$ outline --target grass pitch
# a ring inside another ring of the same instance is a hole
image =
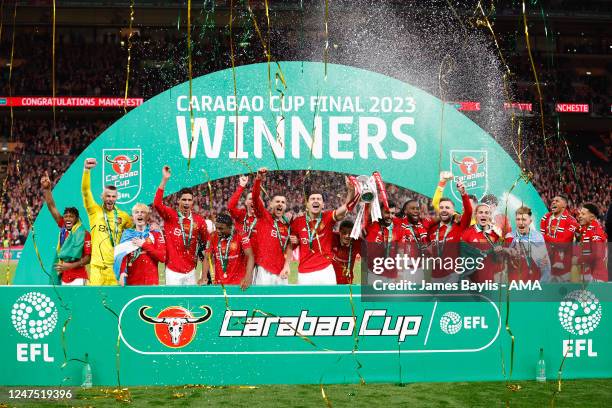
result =
[[[6,388],[1,390],[0,407],[45,407],[49,406],[94,407],[186,407],[324,407],[370,407],[374,406],[403,407],[517,407],[553,407],[562,408],[573,407],[590,408],[609,407],[612,400],[612,379],[582,380],[563,381],[562,392],[553,397],[557,382],[550,381],[545,384],[528,381],[515,382],[522,387],[517,391],[510,391],[503,382],[449,383],[417,383],[400,386],[392,384],[342,385],[324,385],[327,402],[322,396],[320,385],[274,385],[255,387],[214,387],[196,386],[174,387],[139,387],[129,388],[131,403],[117,401],[113,393],[101,388],[76,391],[76,399],[68,401],[29,402],[6,400]]]

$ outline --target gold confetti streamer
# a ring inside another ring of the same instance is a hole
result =
[[[526,12],[526,6],[524,0],[522,2],[522,10],[524,29],[525,34],[526,46],[528,53],[529,58],[538,94],[540,114],[540,118],[542,135],[544,140],[544,144],[547,145],[546,140],[544,120],[543,99],[540,85],[537,72],[531,50],[528,28]]]
[[[323,384],[324,383],[320,382],[320,387],[321,395],[325,403],[327,408],[332,408],[332,406],[331,402],[327,396],[324,389]]]
[[[327,67],[329,52],[329,34],[328,29],[329,11],[329,7],[328,0],[325,0],[324,24],[325,30],[325,36],[324,59],[324,78],[326,82],[328,73]]]
[[[129,82],[131,61],[132,38],[133,34],[134,9],[134,0],[130,0],[130,16],[128,32],[127,45],[127,54],[126,77],[124,97],[124,114],[127,114],[127,102],[129,86]]]
[[[56,0],[52,0],[52,65],[52,100],[53,122],[53,135],[56,136],[56,99],[55,101],[56,93],[56,73],[55,69],[56,51]]]
[[[233,14],[234,4],[233,0],[230,0],[229,25],[230,56],[232,69],[233,87],[235,100],[238,101],[237,94],[237,81],[236,76],[235,57],[235,53],[233,39]],[[238,121],[239,117],[238,110],[238,103],[236,103],[235,116],[234,137],[235,155],[235,159],[238,159]]]
[[[107,294],[102,294],[102,301],[103,307],[115,316],[119,325],[118,330],[116,343],[115,347],[116,353],[115,357],[116,369],[117,384],[119,388],[112,391],[114,392],[120,389],[121,385],[120,378],[120,337],[121,329],[119,319],[119,315],[108,305],[107,298]],[[131,396],[128,401],[124,401],[125,397],[126,397],[124,393],[119,392],[117,396],[118,401],[131,402]],[[129,391],[125,388],[120,391],[127,391],[127,395],[129,398]]]
[[[191,0],[188,0],[187,5],[187,47],[188,69],[189,106],[190,116],[190,136],[188,159],[187,166],[188,170],[190,169],[191,155],[191,151],[194,138],[194,116],[192,98],[193,93],[192,82],[193,78],[192,71],[192,53],[191,30]]]

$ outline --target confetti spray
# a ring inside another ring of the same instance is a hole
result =
[[[132,39],[133,33],[133,24],[135,11],[134,10],[134,0],[130,0],[130,10],[129,23],[127,43],[127,53],[126,76],[124,96],[124,114],[127,114],[127,102],[129,87],[129,83],[131,60]]]

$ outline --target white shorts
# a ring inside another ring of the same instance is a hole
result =
[[[193,285],[197,285],[196,274],[196,270],[194,269],[187,273],[183,273],[175,272],[166,267],[165,272],[165,279],[166,285],[170,286]]]
[[[335,285],[337,284],[335,272],[333,267],[334,266],[330,265],[323,269],[323,270],[306,273],[298,273],[297,283],[301,285]]]
[[[86,284],[86,280],[83,278],[77,278],[70,282],[63,282],[62,280],[61,284],[64,286],[85,286]]]
[[[257,266],[255,270],[255,275],[253,283],[255,285],[288,285],[288,279],[283,279],[278,275],[272,273],[260,266]]]

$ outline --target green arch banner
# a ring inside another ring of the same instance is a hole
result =
[[[192,108],[190,112],[189,83],[183,83],[158,95],[118,120],[87,147],[61,178],[53,191],[58,207],[76,206],[84,213],[80,185],[84,158],[95,157],[99,163],[92,173],[92,188],[95,198],[100,196],[103,185],[114,184],[119,188],[119,207],[128,211],[137,202],[152,203],[163,164],[171,164],[174,174],[166,190],[167,195],[183,187],[247,172],[265,166],[272,170],[310,169],[355,174],[369,174],[378,170],[385,181],[431,197],[438,180],[440,170],[449,170],[463,179],[469,192],[479,197],[491,192],[508,204],[509,213],[522,204],[530,206],[537,217],[544,214],[545,207],[534,187],[523,182],[515,183],[521,171],[516,163],[489,134],[449,104],[411,85],[383,75],[347,66],[327,64],[327,76],[323,62],[282,62],[278,65],[256,64],[235,68],[236,91],[231,68],[194,79],[191,86]],[[47,284],[49,279],[41,270],[36,248],[48,272],[53,261],[57,229],[48,211],[43,208],[27,241],[14,280],[14,284]],[[193,114],[193,134],[190,125]]]

